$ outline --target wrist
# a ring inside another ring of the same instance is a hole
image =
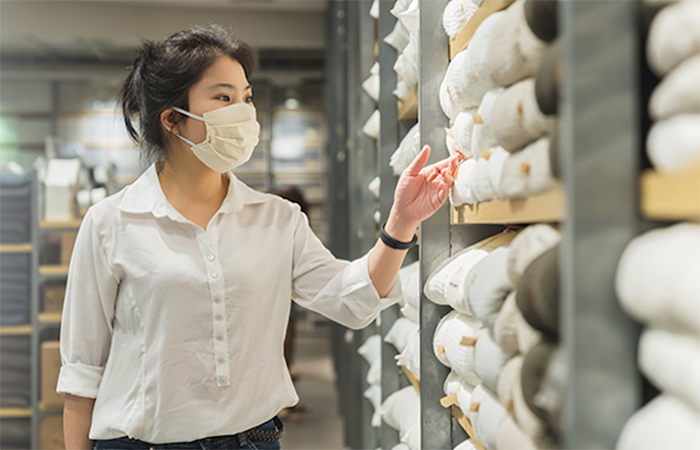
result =
[[[393,238],[402,242],[409,242],[412,240],[419,223],[412,223],[402,218],[392,209],[387,220],[385,227],[385,231]]]

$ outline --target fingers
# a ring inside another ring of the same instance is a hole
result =
[[[456,152],[453,155],[427,167],[424,169],[430,169],[437,168],[439,171],[447,167],[451,168],[451,173],[455,173],[457,167],[462,160],[465,159],[464,155],[460,152]]]
[[[405,171],[408,175],[418,175],[424,167],[428,160],[430,156],[430,146],[426,145],[408,167]]]

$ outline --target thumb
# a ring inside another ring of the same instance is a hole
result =
[[[427,162],[430,156],[430,147],[426,144],[421,151],[412,162],[405,171],[408,175],[416,175],[420,173],[420,172]]]

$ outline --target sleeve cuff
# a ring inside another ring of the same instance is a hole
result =
[[[347,298],[345,303],[353,314],[358,318],[362,319],[376,316],[380,311],[400,301],[403,295],[401,282],[399,276],[397,276],[391,289],[386,297],[382,298],[379,295],[370,278],[368,264],[368,253],[361,258],[352,262],[344,271],[343,284],[345,287],[340,295]]]
[[[63,393],[86,398],[96,399],[104,368],[77,363],[63,365],[60,370],[57,388],[57,393]]]

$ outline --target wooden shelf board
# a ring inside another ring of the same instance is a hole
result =
[[[700,221],[700,164],[697,168],[673,173],[664,173],[650,170],[643,173],[640,182],[641,213],[645,218],[655,220],[688,220],[696,222]]]
[[[32,415],[32,408],[0,408],[0,418],[30,418]]]
[[[420,393],[420,380],[404,366],[401,366],[409,380],[418,393]]]
[[[465,205],[452,208],[452,224],[515,224],[524,223],[555,222],[562,221],[564,214],[564,192],[562,187],[559,185],[553,189],[543,194],[522,199],[514,199],[483,203],[475,205]]]
[[[33,247],[31,243],[20,243],[18,244],[0,244],[0,253],[27,253],[31,252]]]
[[[62,312],[42,312],[38,314],[37,319],[40,323],[60,323],[62,319]]]
[[[32,325],[17,325],[15,326],[4,326],[0,327],[0,335],[6,335],[4,336],[13,335],[28,335],[32,333]]]
[[[82,219],[75,219],[68,221],[53,221],[43,220],[39,222],[39,229],[76,229],[80,227]]]
[[[516,0],[485,0],[484,2],[468,22],[455,39],[450,39],[449,45],[450,49],[450,60],[452,60],[457,54],[465,49],[478,27],[487,17],[496,12],[503,10],[512,4]]]
[[[43,265],[39,267],[39,274],[46,276],[60,276],[67,275],[69,270],[69,266],[65,265]]]
[[[456,405],[452,405],[452,414],[457,420],[465,431],[469,436],[475,446],[480,450],[486,450],[482,443],[475,439],[474,434],[473,428],[469,420],[462,410]]]
[[[416,88],[406,100],[402,102],[398,112],[398,116],[399,120],[418,119],[418,93]]]

